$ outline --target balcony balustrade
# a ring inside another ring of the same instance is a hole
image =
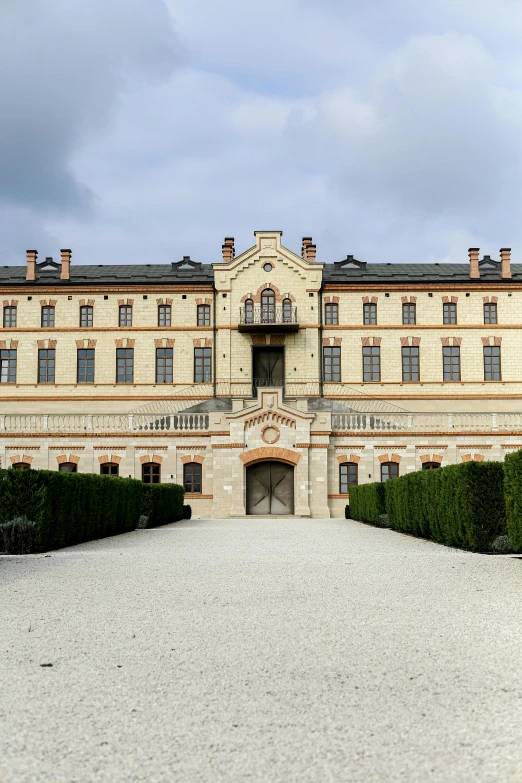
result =
[[[195,432],[209,430],[209,415],[205,413],[131,413],[129,414],[82,415],[66,414],[8,414],[0,415],[0,432],[32,434],[59,433],[68,434],[85,433],[102,434],[159,431],[176,433],[180,431]],[[405,433],[453,433],[462,432],[501,433],[522,432],[522,413],[422,413],[354,412],[350,413],[332,413],[332,432],[357,432],[362,434],[374,432]],[[241,387],[241,381],[231,382],[237,387],[233,390],[236,396],[246,396],[252,391],[252,379],[244,381],[245,386]],[[286,381],[284,387],[287,394],[292,391],[293,381]],[[302,382],[296,381],[296,388]]]
[[[297,307],[291,306],[261,306],[259,307],[241,307],[240,311],[238,329],[241,332],[260,333],[272,333],[295,332],[299,330],[299,325],[297,313]]]

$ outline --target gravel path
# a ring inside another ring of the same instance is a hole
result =
[[[81,545],[47,555],[0,558],[1,605],[0,616],[0,778],[4,783],[171,782],[210,783],[352,783],[377,781],[508,782],[522,779],[522,559],[469,554],[343,520],[262,519],[191,521]]]

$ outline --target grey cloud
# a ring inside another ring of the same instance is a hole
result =
[[[87,184],[77,181],[71,170],[71,158],[88,138],[104,129],[117,103],[120,91],[136,80],[156,79],[168,75],[180,56],[168,13],[161,0],[147,0],[146,5],[138,0],[78,0],[72,3],[67,0],[17,0],[3,5],[0,14],[0,49],[4,66],[0,73],[0,121],[2,130],[0,140],[0,198],[8,202],[40,209],[58,208],[68,211],[86,207],[94,197]]]

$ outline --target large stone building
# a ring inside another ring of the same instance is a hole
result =
[[[249,514],[342,515],[351,483],[386,479],[411,470],[471,460],[502,459],[507,451],[522,447],[522,320],[522,266],[511,265],[509,249],[501,249],[499,262],[470,249],[468,262],[453,264],[370,264],[349,256],[335,263],[322,263],[310,238],[304,238],[301,255],[284,248],[279,230],[255,233],[255,245],[236,257],[233,239],[225,239],[220,262],[205,265],[186,257],[172,264],[74,266],[69,250],[61,250],[61,263],[48,258],[38,264],[36,251],[28,251],[26,265],[0,268],[3,308],[0,385],[0,440],[2,465],[118,474],[153,481],[184,483],[195,515],[223,517]]]

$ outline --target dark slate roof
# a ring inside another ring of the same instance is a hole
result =
[[[60,281],[61,265],[57,262],[37,264],[35,284],[68,285],[88,285],[161,284],[169,285],[196,284],[212,284],[214,279],[212,265],[185,260],[181,262],[167,264],[117,265],[70,265],[70,281]],[[26,283],[26,265],[22,266],[0,266],[0,285],[18,285]]]
[[[480,278],[470,279],[470,263],[372,263],[360,262],[350,256],[343,261],[324,265],[323,274],[323,283],[348,283],[352,282],[373,283],[436,283],[444,282],[451,283],[468,283],[472,285],[475,282],[507,282],[501,276],[501,266],[500,261],[496,261],[486,256],[479,262]],[[511,264],[512,280],[518,282],[522,281],[522,264]]]

